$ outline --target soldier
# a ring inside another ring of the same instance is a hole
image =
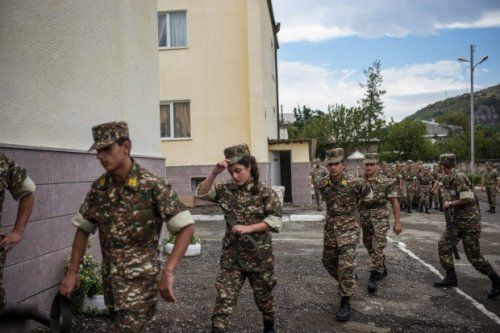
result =
[[[497,170],[493,168],[492,162],[486,162],[486,169],[484,173],[482,182],[481,186],[481,190],[484,191],[484,187],[486,187],[486,190],[488,201],[490,208],[487,212],[494,214],[496,205],[496,194],[497,190],[500,185],[499,179],[500,181],[499,175]]]
[[[350,299],[354,294],[356,287],[356,247],[359,241],[359,226],[357,217],[358,203],[361,199],[371,200],[373,195],[368,186],[360,179],[344,173],[344,152],[341,147],[326,151],[325,163],[329,172],[329,177],[322,178],[318,187],[327,206],[324,231],[324,245],[322,259],[323,264],[329,273],[338,283],[339,293],[341,297],[340,306],[336,316],[337,321],[346,321],[350,319],[351,310]]]
[[[25,229],[33,208],[34,202],[34,192],[36,187],[33,181],[28,177],[25,169],[19,166],[12,160],[0,152],[0,313],[5,305],[5,293],[3,283],[3,273],[6,257],[6,253],[12,249],[17,244],[21,241]],[[13,229],[10,233],[4,234],[1,228],[1,221],[3,205],[6,189],[8,189],[14,199],[19,202],[15,224]]]
[[[282,211],[281,203],[275,191],[259,180],[259,172],[256,160],[250,153],[248,146],[244,144],[227,147],[224,151],[225,160],[218,162],[205,180],[198,188],[197,193],[198,198],[215,202],[220,206],[224,213],[226,224],[226,230],[222,243],[222,250],[220,262],[220,271],[216,281],[217,296],[212,318],[212,332],[225,332],[237,301],[239,293],[247,277],[253,290],[256,304],[263,316],[264,333],[270,333],[275,332],[274,327],[275,311],[273,303],[273,290],[277,282],[274,271],[274,257],[272,249],[272,243],[271,232],[279,232],[282,225]],[[226,168],[232,179],[212,186],[215,179]]]
[[[400,175],[399,174],[400,180],[400,188],[402,193],[404,204],[406,211],[410,214],[412,213],[411,208],[412,210],[413,198],[413,194],[415,186],[415,177],[412,171],[412,162],[413,161],[409,160],[406,165],[404,169],[402,169]]]
[[[492,287],[488,295],[489,299],[494,298],[500,294],[500,278],[486,259],[481,254],[479,241],[480,235],[480,215],[479,206],[471,182],[464,173],[454,169],[456,165],[456,158],[454,154],[444,154],[440,156],[439,162],[443,167],[445,175],[442,184],[444,199],[444,209],[453,208],[454,211],[453,230],[455,241],[462,240],[466,256],[474,268],[491,279]],[[443,233],[438,245],[438,251],[441,266],[446,270],[446,275],[443,280],[434,283],[434,287],[446,287],[457,286],[457,279],[454,266],[453,255],[453,247],[446,229]]]
[[[379,161],[377,153],[367,153],[364,160],[365,170],[365,174],[364,181],[372,191],[373,195],[373,199],[369,201],[361,201],[360,206],[360,222],[363,233],[363,243],[368,251],[369,257],[369,262],[370,276],[367,288],[369,292],[375,292],[379,281],[387,275],[387,269],[385,263],[385,257],[383,251],[387,243],[386,235],[389,228],[389,212],[387,208],[387,201],[391,202],[394,218],[393,232],[398,235],[402,232],[399,203],[397,199],[395,180],[382,176],[379,172]]]
[[[420,210],[420,206],[421,196],[420,186],[418,182],[418,178],[423,172],[424,167],[423,165],[423,161],[420,160],[413,164],[413,174],[415,178],[414,177],[415,180],[413,190],[414,195],[413,200],[413,207],[419,211],[419,212],[423,212]]]
[[[426,214],[430,214],[429,210],[430,206],[430,194],[432,183],[432,176],[430,173],[430,167],[424,167],[422,172],[418,173],[416,182],[419,187],[420,196],[419,205],[419,211],[423,213],[424,209]]]
[[[174,302],[176,298],[173,292],[174,269],[185,253],[194,231],[194,223],[192,218],[168,183],[140,166],[130,155],[132,143],[129,138],[128,127],[125,122],[111,122],[92,127],[94,143],[90,150],[97,150],[97,157],[106,172],[93,183],[82,206],[72,222],[77,227],[68,271],[60,286],[60,293],[69,298],[72,291],[78,283],[79,264],[84,254],[90,233],[94,233],[98,229],[103,260],[102,271],[105,302],[110,312],[113,323],[113,332],[144,332],[155,311],[158,288],[164,300]],[[159,235],[164,221],[170,233],[177,236],[175,246],[164,267],[158,285],[158,273],[157,260]]]
[[[314,194],[318,211],[321,211],[321,198],[320,193],[318,187],[318,183],[320,179],[327,176],[328,172],[321,166],[321,162],[320,159],[316,159],[315,158],[313,167],[310,172],[308,177],[309,187],[313,186],[314,190]]]

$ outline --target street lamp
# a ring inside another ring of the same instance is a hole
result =
[[[473,57],[474,57],[475,46],[471,44],[470,47],[470,60],[461,57],[456,60],[463,62],[470,62],[470,78],[471,82],[470,89],[471,87],[470,100],[470,115],[471,149],[471,154],[470,169],[471,173],[475,173],[474,147],[474,100],[473,79],[473,75],[475,67],[487,60],[489,56],[485,55],[477,64],[474,65],[474,61]]]

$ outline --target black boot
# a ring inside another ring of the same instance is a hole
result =
[[[439,208],[437,204],[435,204],[434,209],[435,210],[439,210]]]
[[[412,210],[410,205],[408,208],[408,214],[412,214]]]
[[[425,212],[426,214],[430,214],[429,209],[428,207],[425,207]]]
[[[370,277],[367,286],[368,292],[373,293],[377,290],[379,280],[381,279],[382,275],[382,274],[376,271],[371,271]]]
[[[496,272],[493,272],[488,275],[488,276],[492,282],[492,287],[489,293],[488,294],[488,298],[492,299],[500,295],[500,278]]]
[[[438,288],[451,287],[456,287],[457,285],[457,280],[456,273],[454,268],[452,268],[446,270],[446,275],[442,280],[434,282],[434,286]]]
[[[489,213],[492,209],[493,207],[490,206],[490,209],[489,209],[484,212],[488,212]]]
[[[387,277],[388,273],[388,271],[384,263],[384,269],[382,274],[382,278],[383,278]]]
[[[263,332],[266,333],[274,333],[276,332],[274,328],[274,321],[272,321],[264,320],[264,328]]]
[[[491,208],[488,212],[492,214],[495,214],[495,207],[491,207]]]
[[[344,297],[341,297],[340,307],[338,312],[336,316],[337,321],[342,322],[348,321],[350,319],[351,311],[350,301],[350,297],[346,296],[342,296]]]

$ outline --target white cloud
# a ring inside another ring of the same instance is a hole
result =
[[[274,0],[275,14],[278,21],[282,22],[282,28],[278,36],[282,43],[301,41],[319,42],[328,39],[352,36],[358,36],[364,38],[377,38],[385,36],[394,37],[403,37],[410,34],[424,36],[436,33],[440,30],[449,29],[500,27],[500,2],[496,0],[445,0],[441,1],[429,0],[401,0],[397,1],[389,0],[368,1],[364,0]]]
[[[467,70],[465,66],[453,61],[444,60],[433,63],[412,64],[401,67],[391,67],[383,70],[383,88],[388,92],[383,98],[384,102],[386,119],[400,120],[429,104],[442,99],[466,92],[467,88],[467,79],[464,75]],[[359,82],[364,82],[365,79],[361,70],[347,69],[339,72],[331,70],[326,66],[317,66],[300,62],[294,62],[280,61],[279,65],[280,79],[280,103],[283,104],[286,112],[291,112],[293,108],[300,104],[323,110],[330,104],[340,103],[349,106],[355,106],[358,100],[363,96],[364,90],[359,86]]]

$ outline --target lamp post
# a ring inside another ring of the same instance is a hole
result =
[[[470,125],[471,145],[470,143],[471,154],[470,169],[471,173],[475,173],[474,145],[474,99],[473,80],[473,76],[475,67],[487,60],[489,56],[485,55],[477,64],[474,64],[474,56],[475,46],[471,44],[470,47],[470,60],[463,58],[456,59],[461,62],[470,62],[470,82],[471,80],[470,89],[471,89],[470,96]]]

